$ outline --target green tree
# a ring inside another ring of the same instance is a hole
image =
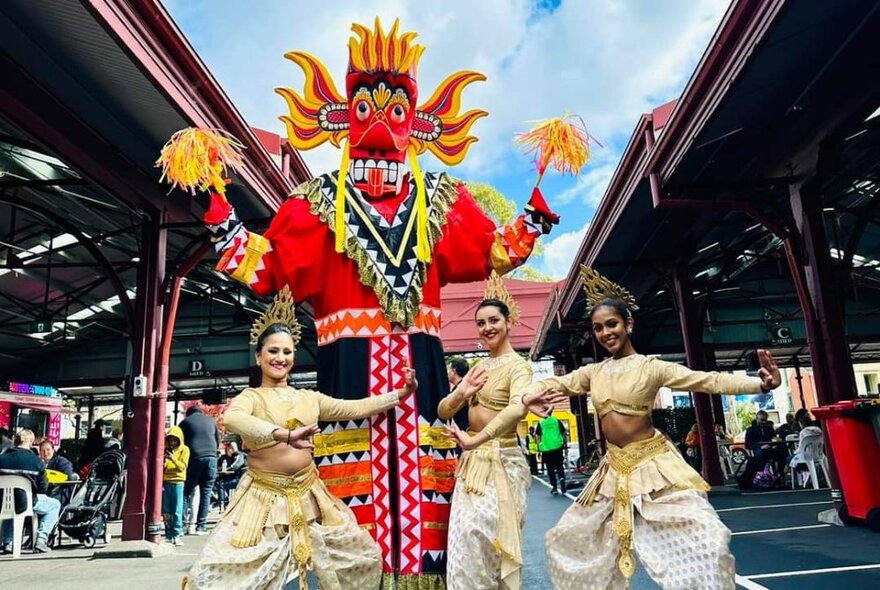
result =
[[[497,225],[503,225],[511,223],[516,217],[518,208],[515,202],[505,196],[490,184],[479,182],[465,182],[466,187],[483,210]],[[553,281],[552,277],[542,273],[528,263],[511,272],[508,276],[524,280],[547,282]],[[543,241],[539,238],[536,242],[534,249],[531,255],[532,258],[540,256],[544,248]]]

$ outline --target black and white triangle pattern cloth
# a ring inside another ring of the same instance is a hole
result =
[[[410,178],[407,197],[401,203],[394,217],[390,222],[382,216],[353,184],[349,176],[346,181],[346,188],[350,199],[355,201],[364,213],[363,217],[349,205],[345,212],[347,235],[355,236],[360,246],[373,266],[384,279],[397,298],[402,300],[406,299],[414,284],[414,280],[419,263],[416,252],[417,233],[414,227],[407,237],[406,230],[411,216],[416,215],[415,199],[416,189],[414,180]],[[322,176],[321,195],[335,212],[336,181],[339,171],[333,172]],[[424,173],[425,186],[428,204],[428,217],[431,215],[433,199],[444,173]],[[371,227],[385,244],[388,251],[396,255],[405,237],[406,241],[399,264],[395,264],[376,241],[370,229]]]

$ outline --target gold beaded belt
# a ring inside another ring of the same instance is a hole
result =
[[[620,547],[618,565],[621,572],[628,578],[632,576],[635,570],[635,559],[633,549],[633,509],[629,481],[629,475],[642,465],[667,452],[673,452],[664,436],[657,432],[653,438],[631,443],[622,448],[609,443],[608,451],[588,485],[579,496],[577,502],[585,506],[592,504],[609,469],[613,469],[617,475],[617,485],[615,491],[612,519],[612,531],[619,536]]]
[[[308,532],[308,520],[302,500],[319,479],[317,470],[313,464],[294,475],[290,475],[249,469],[248,473],[252,481],[242,501],[243,505],[231,542],[233,546],[241,548],[256,546],[263,537],[265,527],[270,513],[279,498],[284,498],[288,509],[289,531],[291,553],[298,566],[300,588],[307,588],[306,571],[311,562],[312,548]]]

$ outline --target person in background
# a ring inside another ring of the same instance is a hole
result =
[[[76,466],[78,471],[88,470],[86,469],[104,450],[104,431],[106,424],[105,420],[99,419],[94,422],[93,426],[88,432],[78,461]]]
[[[15,446],[13,440],[12,433],[8,429],[4,428],[0,428],[0,454],[2,454]]]
[[[795,414],[795,422],[799,432],[801,430],[809,426],[817,426],[817,422],[811,417],[809,411],[804,408],[800,408]]]
[[[46,438],[39,445],[39,454],[41,459],[45,465],[46,469],[58,471],[66,475],[68,479],[72,478],[74,471],[73,465],[69,460],[62,456],[57,454],[54,444]]]
[[[746,431],[745,440],[746,448],[750,450],[758,461],[761,470],[769,461],[773,462],[777,475],[782,473],[787,459],[787,451],[784,445],[776,445],[772,444],[777,438],[772,422],[768,420],[768,413],[759,409],[754,424]]]
[[[210,506],[210,500],[217,474],[217,465],[220,434],[215,420],[202,412],[200,408],[193,406],[187,410],[185,419],[180,424],[184,442],[190,451],[190,459],[187,471],[184,492],[189,523],[186,534],[207,535],[207,519]],[[192,505],[196,486],[200,489],[199,506],[195,526],[192,522]]]
[[[233,442],[229,442],[226,446],[223,454],[218,461],[218,474],[216,486],[218,491],[219,507],[222,511],[228,503],[229,492],[237,487],[241,476],[243,475],[247,468],[247,464],[244,454],[239,451],[237,443]]]
[[[720,422],[716,422],[714,425],[714,432],[715,436],[718,441],[730,441],[731,439],[727,432],[724,424]]]
[[[787,436],[798,433],[799,429],[795,420],[795,415],[792,413],[787,413],[785,417],[786,422],[779,427],[776,431],[777,436],[784,440]]]
[[[184,443],[184,436],[180,427],[175,426],[170,428],[165,438],[165,450],[163,480],[162,511],[165,522],[165,535],[168,542],[176,546],[182,546],[184,500],[184,487],[187,476],[187,469],[190,459],[190,450]]]
[[[538,446],[535,431],[535,427],[529,427],[524,443],[524,450],[529,466],[531,475],[538,475],[538,462],[537,464]]]
[[[33,547],[36,553],[50,553],[48,542],[49,535],[57,523],[61,506],[58,500],[47,495],[48,485],[45,466],[38,456],[31,451],[35,437],[31,430],[24,429],[19,432],[17,446],[0,455],[0,474],[22,475],[30,480],[33,487],[34,513],[39,516],[36,540]],[[2,535],[2,543],[4,552],[11,548],[12,536],[12,520],[3,522]],[[22,512],[25,508],[26,497],[23,492],[15,495],[16,512]]]
[[[700,450],[700,438],[697,424],[694,424],[687,434],[685,439],[686,455],[690,464],[697,470],[701,469],[702,463]]]
[[[469,365],[466,360],[460,357],[454,357],[447,363],[447,373],[450,389],[452,392],[460,382],[467,374],[470,369]]]
[[[551,484],[551,495],[557,495],[559,491],[557,483],[561,485],[561,492],[565,494],[567,487],[565,475],[565,456],[567,452],[567,432],[562,422],[552,415],[552,410],[538,425],[535,431],[539,450]]]
[[[121,428],[115,428],[112,432],[111,437],[106,441],[105,445],[105,449],[108,450],[116,449],[117,450],[123,450],[123,432]]]

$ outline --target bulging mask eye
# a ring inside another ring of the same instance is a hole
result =
[[[355,110],[356,118],[361,122],[365,121],[369,118],[371,109],[368,103],[362,100],[356,105]]]
[[[406,109],[400,104],[395,104],[391,109],[390,117],[393,122],[398,124],[403,122],[406,116]]]

